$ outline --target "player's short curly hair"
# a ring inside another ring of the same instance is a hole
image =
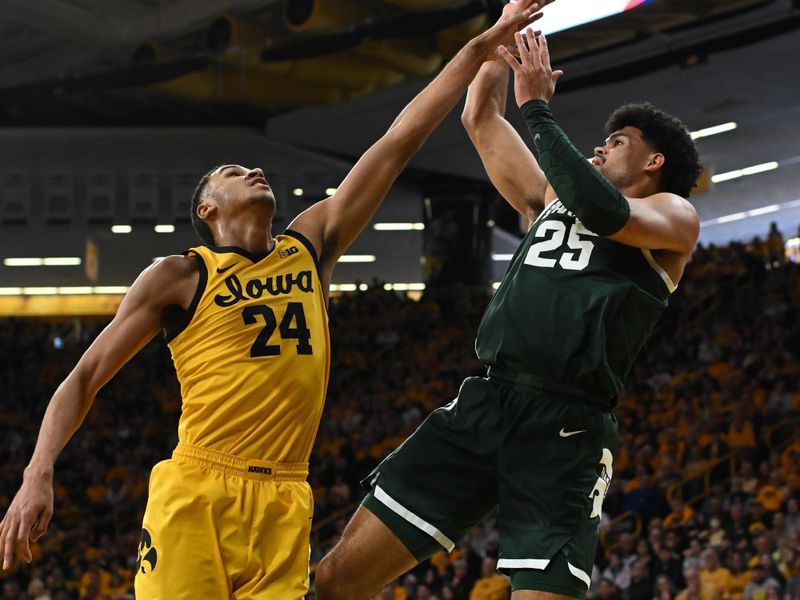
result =
[[[197,215],[197,207],[206,194],[210,177],[221,166],[217,166],[206,173],[200,180],[193,193],[191,202],[190,213],[191,222],[195,231],[204,243],[210,245],[214,245],[215,241],[211,230],[207,223]]]
[[[674,193],[683,197],[688,197],[702,171],[699,154],[687,128],[680,120],[648,103],[624,104],[612,113],[605,126],[606,132],[610,134],[626,126],[630,126],[639,129],[645,142],[655,151],[663,154],[665,159],[660,182],[661,191]]]

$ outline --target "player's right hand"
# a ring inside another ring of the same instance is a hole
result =
[[[494,60],[500,58],[497,49],[497,45],[511,45],[514,41],[514,34],[542,17],[541,9],[555,0],[516,0],[505,5],[500,19],[484,33],[484,43],[488,44],[486,60]]]
[[[47,529],[53,510],[53,487],[51,478],[26,474],[22,485],[12,501],[0,525],[0,552],[2,552],[2,569],[6,570],[10,568],[13,562],[15,549],[22,558],[28,562],[32,561],[31,543],[36,542]]]

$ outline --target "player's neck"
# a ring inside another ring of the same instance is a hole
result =
[[[216,223],[215,240],[217,246],[235,246],[255,254],[269,252],[275,244],[271,231],[271,219],[261,219],[256,217],[248,220],[233,220],[223,223]]]
[[[649,177],[644,177],[634,182],[632,182],[628,185],[620,188],[620,192],[627,198],[644,198],[660,192],[658,182]]]

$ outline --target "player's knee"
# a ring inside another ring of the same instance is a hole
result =
[[[317,566],[315,572],[315,588],[317,593],[317,597],[321,600],[331,600],[339,597],[336,593],[336,580],[334,570],[328,557],[325,557]]]
[[[357,600],[356,591],[352,589],[346,578],[341,576],[341,571],[336,568],[335,559],[328,555],[318,565],[315,571],[315,589],[319,600]]]

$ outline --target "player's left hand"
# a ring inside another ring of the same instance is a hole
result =
[[[520,107],[528,101],[538,99],[548,102],[555,92],[556,82],[564,74],[562,70],[552,71],[546,37],[542,34],[537,36],[532,30],[528,29],[524,34],[517,32],[515,36],[517,51],[519,55],[519,60],[504,46],[499,46],[498,51],[514,71],[514,87],[516,102]]]

